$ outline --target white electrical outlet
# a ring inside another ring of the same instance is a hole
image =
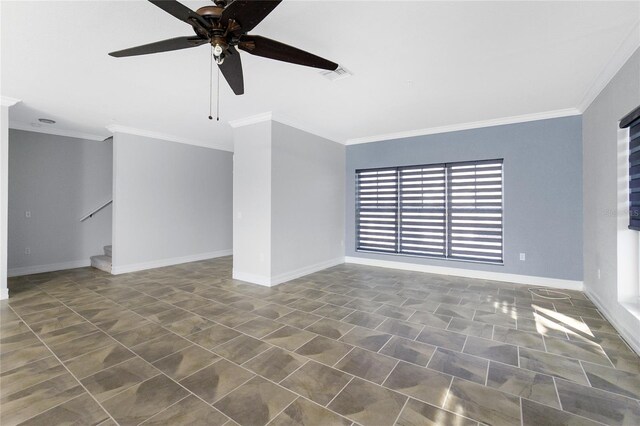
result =
[[[525,261],[526,259],[526,254],[524,253],[520,253],[519,256],[520,261]]]
[[[31,251],[30,253],[30,248],[28,247],[25,248],[25,253],[26,255],[30,255]]]
[[[26,211],[25,213],[25,217],[27,218],[31,218],[31,213],[30,211]]]

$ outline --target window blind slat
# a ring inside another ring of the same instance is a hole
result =
[[[357,204],[356,209],[357,249],[361,250],[486,262],[501,263],[503,259],[503,228],[502,215],[503,167],[502,160],[485,160],[474,162],[440,164],[356,171]]]

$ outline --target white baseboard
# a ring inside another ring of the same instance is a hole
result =
[[[446,267],[409,263],[346,256],[344,262],[349,263],[371,266],[412,271],[456,276],[513,283],[572,290],[583,291],[583,281],[577,281],[513,274],[496,272]]]
[[[8,269],[8,276],[11,277],[35,274],[70,269],[72,269],[90,266],[90,258],[85,259],[52,264],[23,267],[13,268]]]
[[[629,330],[621,324],[596,294],[585,288],[585,292],[591,301],[595,304],[598,309],[624,339],[631,348],[640,356],[640,335],[638,335],[638,330]]]
[[[269,287],[271,286],[271,280],[269,276],[266,276],[248,273],[237,271],[233,268],[232,274],[232,278],[237,280],[244,281],[250,283],[264,286]]]
[[[124,265],[112,265],[112,274],[115,275],[163,267],[192,262],[210,259],[232,255],[232,249],[227,249],[218,251],[186,256],[164,259],[134,264]]]
[[[305,276],[318,271],[322,270],[344,263],[344,257],[339,257],[315,264],[284,273],[271,277],[246,273],[239,271],[233,270],[232,277],[235,279],[251,283],[270,287]]]
[[[0,300],[4,300],[9,298],[8,288],[4,288],[0,289]]]

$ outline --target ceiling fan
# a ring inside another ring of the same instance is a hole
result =
[[[196,36],[177,37],[114,52],[108,54],[114,57],[124,57],[142,55],[190,48],[209,43],[212,47],[213,57],[226,80],[236,95],[244,94],[244,85],[241,59],[237,48],[253,55],[332,71],[338,68],[338,64],[302,50],[265,37],[247,34],[280,4],[282,0],[236,0],[229,3],[225,0],[213,0],[215,5],[202,7],[194,11],[175,0],[148,0],[168,13],[192,26]]]

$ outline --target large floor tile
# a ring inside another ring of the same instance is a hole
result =
[[[396,426],[440,426],[444,425],[467,426],[476,426],[477,422],[473,420],[459,416],[451,412],[444,410],[433,405],[423,403],[414,399],[410,399],[405,406],[398,419]]]
[[[300,395],[301,395],[319,404],[324,405],[330,402],[351,379],[350,375],[330,367],[311,361],[310,361],[291,375],[281,382],[281,385]]]
[[[454,413],[470,417],[484,423],[499,426],[510,426],[520,424],[521,420],[520,411],[520,398],[490,389],[481,385],[456,378],[455,377],[444,405],[444,408]]]
[[[303,398],[298,398],[292,403],[279,415],[270,423],[270,426],[345,426],[351,425],[351,421],[341,417],[334,413],[310,401]]]
[[[211,365],[200,370],[180,381],[181,384],[196,395],[209,403],[213,403],[245,382],[254,377],[254,374],[226,360],[222,359]]]
[[[425,402],[441,407],[444,401],[453,377],[433,370],[402,362],[400,362],[394,369],[383,384],[384,386]]]

